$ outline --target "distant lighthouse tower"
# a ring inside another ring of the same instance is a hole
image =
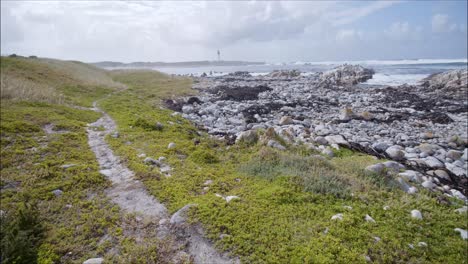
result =
[[[217,50],[217,56],[219,62],[221,59],[220,54],[220,50]]]

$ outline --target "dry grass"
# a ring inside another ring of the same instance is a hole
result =
[[[84,92],[89,89],[84,88],[97,87],[107,88],[115,90],[126,88],[123,84],[116,82],[109,76],[107,71],[79,62],[47,59],[11,58],[1,57],[1,99],[15,101],[28,101],[64,104],[64,94],[71,87],[82,87]]]
[[[63,103],[64,99],[63,94],[57,92],[56,88],[45,84],[39,84],[24,78],[18,78],[13,76],[1,74],[0,78],[1,86],[0,90],[1,98],[2,100],[23,101],[35,101],[51,103],[59,104]]]

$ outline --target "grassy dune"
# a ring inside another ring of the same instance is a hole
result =
[[[243,263],[366,263],[366,256],[378,263],[467,263],[466,243],[453,228],[467,229],[466,215],[453,212],[463,204],[452,199],[450,205],[439,202],[431,193],[422,190],[415,195],[409,195],[394,187],[394,179],[363,173],[363,167],[377,162],[374,158],[343,149],[336,152],[336,158],[324,160],[302,146],[288,146],[287,151],[279,151],[260,144],[227,146],[224,142],[211,138],[185,119],[162,107],[161,99],[195,94],[190,79],[173,77],[153,71],[118,71],[106,72],[81,63],[17,58],[1,58],[2,76],[29,83],[22,93],[13,91],[14,83],[2,88],[1,122],[1,194],[2,226],[2,258],[9,257],[4,263],[80,263],[88,257],[104,256],[109,263],[164,263],[163,242],[154,241],[154,247],[139,247],[134,239],[125,235],[121,226],[135,222],[119,213],[119,209],[107,200],[102,191],[110,184],[98,172],[98,166],[86,142],[85,125],[100,117],[95,112],[75,109],[71,105],[90,106],[95,99],[103,98],[99,105],[117,121],[120,137],[107,139],[113,149],[144,183],[152,194],[166,204],[172,213],[189,203],[197,204],[190,213],[191,221],[202,225],[217,247],[241,258]],[[164,156],[173,169],[169,178],[143,162],[142,153],[153,158]],[[410,218],[411,209],[419,209],[425,218],[421,221]],[[52,124],[56,132],[69,132],[46,134],[42,128],[47,124]],[[227,203],[215,194],[240,197]],[[332,221],[331,216],[343,213],[343,221]],[[368,213],[377,223],[367,222],[363,219]],[[63,194],[57,197],[51,191],[61,189]],[[66,164],[76,164],[68,169],[60,167]],[[170,142],[177,144],[175,148],[167,149]],[[428,247],[418,246],[418,242],[426,242]]]

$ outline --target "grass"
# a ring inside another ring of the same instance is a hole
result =
[[[257,145],[250,146],[240,145],[228,146],[200,132],[190,123],[170,111],[161,109],[159,100],[195,93],[190,90],[188,81],[153,72],[113,72],[114,78],[127,85],[130,90],[111,96],[100,104],[118,123],[120,138],[108,138],[109,144],[145,184],[153,195],[165,203],[172,213],[188,203],[199,204],[191,213],[191,220],[202,224],[208,236],[220,248],[240,257],[244,263],[364,263],[367,255],[375,262],[390,263],[466,263],[466,244],[453,229],[457,227],[466,228],[466,216],[453,212],[462,203],[454,200],[451,206],[439,204],[432,194],[422,191],[412,196],[392,187],[392,180],[379,181],[376,175],[368,176],[363,170],[365,166],[378,162],[371,157],[343,149],[336,153],[338,157],[326,162],[315,159],[300,147],[288,146],[288,151],[280,152]],[[173,168],[172,177],[166,177],[153,168],[144,164],[143,159],[137,156],[143,153],[154,158],[164,156]],[[424,221],[416,221],[409,216],[412,209],[419,209],[424,215]],[[136,122],[151,125],[160,122],[165,129],[157,130],[135,125]],[[215,194],[240,196],[240,199],[227,203]],[[344,214],[343,221],[330,221],[331,217],[339,212]],[[376,224],[368,223],[363,219],[367,213],[376,220]],[[175,149],[166,148],[171,141],[177,144]],[[418,242],[426,242],[429,247],[417,247]],[[213,181],[207,190],[204,184],[208,179]],[[383,210],[384,206],[389,206],[390,210]],[[352,206],[351,211],[343,206]],[[416,245],[413,250],[408,244]],[[375,237],[381,237],[377,243]]]
[[[466,215],[453,212],[463,204],[453,199],[451,205],[439,204],[433,194],[422,190],[413,196],[392,187],[392,179],[364,173],[363,168],[378,161],[369,156],[342,149],[331,160],[323,161],[301,146],[289,146],[282,152],[257,144],[228,146],[223,142],[210,137],[185,119],[162,107],[161,99],[197,94],[190,88],[192,80],[150,71],[116,71],[95,73],[103,82],[90,78],[94,69],[79,63],[2,57],[1,72],[22,80],[27,79],[34,84],[63,95],[63,102],[45,99],[37,95],[2,97],[1,112],[1,181],[2,239],[15,242],[13,247],[2,244],[2,260],[12,263],[16,257],[17,263],[80,263],[89,257],[104,256],[109,263],[168,263],[167,243],[153,238],[155,226],[144,226],[131,215],[122,215],[118,207],[111,203],[103,193],[110,183],[100,174],[94,155],[88,147],[85,126],[100,117],[96,112],[76,108],[69,105],[90,106],[94,100],[102,98],[99,105],[116,120],[120,136],[106,138],[111,147],[135,173],[153,195],[166,204],[172,213],[191,202],[199,205],[190,212],[190,221],[201,224],[217,247],[239,257],[243,263],[366,263],[366,256],[379,263],[467,263],[466,243],[453,228],[467,229]],[[164,156],[173,169],[169,178],[143,162],[142,152],[153,158]],[[419,209],[425,218],[421,221],[411,219],[411,209]],[[45,134],[42,127],[52,123],[56,130],[68,132]],[[235,195],[241,198],[228,203],[215,195]],[[139,230],[148,237],[137,243],[132,233]],[[331,216],[343,213],[343,221],[331,221]],[[26,247],[32,250],[22,253],[11,249]],[[367,213],[377,222],[369,223],[364,220]],[[63,194],[57,197],[51,191],[62,189]],[[76,74],[67,69],[86,68]],[[68,169],[60,167],[66,164],[76,164]],[[428,247],[418,247],[419,242],[426,242]],[[167,148],[172,141],[176,148]],[[27,224],[20,217],[26,214]],[[62,72],[62,63],[68,64]],[[125,84],[128,90],[119,90]],[[213,182],[206,186],[207,179]]]
[[[60,61],[2,57],[1,66],[2,76],[14,77],[22,81],[29,80],[32,89],[38,89],[37,94],[11,94],[7,96],[2,92],[9,88],[2,85],[0,134],[1,132],[0,187],[1,232],[1,263],[81,263],[88,258],[101,257],[112,263],[166,263],[164,256],[164,243],[145,237],[137,243],[135,235],[123,233],[123,226],[128,229],[137,228],[135,216],[122,214],[119,208],[109,201],[104,192],[110,183],[100,174],[96,159],[87,142],[86,126],[100,118],[99,113],[74,106],[90,106],[91,102],[124,86],[120,84],[113,87],[96,87],[95,84],[116,83],[110,78],[94,72],[94,68],[81,63]],[[63,102],[48,97],[47,91],[65,93]],[[43,128],[51,124],[58,133],[46,134]],[[98,76],[102,80],[81,76],[85,74]],[[53,194],[54,189],[64,192],[59,197]],[[145,233],[150,227],[139,227]],[[73,164],[68,168],[61,167],[68,164]],[[45,98],[38,96],[42,92]]]

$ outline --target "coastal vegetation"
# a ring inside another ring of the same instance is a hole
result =
[[[31,58],[7,58],[1,57],[2,90],[1,99],[1,171],[2,263],[80,263],[89,258],[101,256],[111,263],[167,263],[164,241],[151,240],[153,247],[139,247],[136,239],[125,232],[123,227],[134,224],[134,216],[122,214],[121,210],[106,197],[105,191],[111,184],[99,171],[99,166],[87,142],[86,127],[102,115],[89,109],[94,101],[116,121],[119,136],[108,136],[107,141],[113,150],[144,184],[152,195],[165,204],[172,214],[188,204],[197,204],[189,212],[190,223],[201,225],[218,250],[228,252],[245,263],[365,263],[370,260],[379,263],[466,263],[466,243],[453,228],[467,228],[466,213],[455,212],[464,202],[453,198],[440,201],[432,192],[424,190],[412,195],[397,188],[391,177],[365,172],[364,167],[380,162],[373,157],[342,148],[330,159],[301,145],[288,145],[286,150],[274,149],[261,143],[232,145],[211,136],[179,114],[165,108],[162,100],[197,94],[190,78],[177,77],[146,70],[127,70],[105,71],[83,63]],[[164,158],[173,170],[166,174],[144,162],[145,157]],[[411,216],[412,209],[422,211],[423,220],[416,219]],[[332,220],[339,213],[342,219]],[[259,131],[260,136],[267,132]]]

